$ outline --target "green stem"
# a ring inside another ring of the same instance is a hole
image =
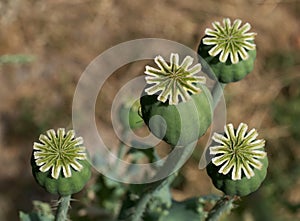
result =
[[[70,204],[71,195],[66,195],[68,196],[60,196],[58,203],[58,206],[55,217],[55,221],[66,221],[67,219],[67,214]]]
[[[234,206],[233,202],[239,198],[237,197],[224,196],[224,197],[220,199],[210,211],[207,216],[206,221],[216,221],[220,220],[220,219],[222,215],[230,212],[234,207]]]
[[[142,221],[142,217],[144,212],[147,205],[147,204],[151,198],[153,196],[150,194],[144,194],[144,196],[139,200],[137,205],[135,209],[135,213],[133,214],[132,218],[128,219],[130,220],[135,221]]]
[[[173,150],[174,154],[170,155],[167,159],[164,165],[160,169],[156,175],[153,179],[155,180],[160,177],[167,177],[163,179],[161,179],[150,184],[149,188],[146,189],[136,204],[136,206],[133,214],[126,219],[126,220],[131,221],[141,221],[142,219],[143,214],[146,208],[148,203],[156,192],[160,190],[164,187],[171,184],[175,178],[177,174],[178,173],[172,174],[172,171],[177,171],[186,161],[191,152],[195,146],[195,142],[185,147],[177,147]],[[169,174],[169,176],[165,176]]]
[[[135,210],[133,214],[126,219],[129,221],[142,221],[142,217],[146,208],[148,203],[156,192],[160,190],[164,187],[171,184],[175,178],[177,176],[173,175],[172,177],[172,175],[165,179],[163,179],[154,183],[150,184],[151,186],[146,190],[138,201],[136,205]]]

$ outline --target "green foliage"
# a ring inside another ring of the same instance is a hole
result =
[[[100,199],[98,203],[101,208],[102,208],[113,215],[115,215],[119,212],[122,202],[122,198],[124,198],[124,196],[128,188],[128,186],[122,183],[112,180],[107,177],[100,175],[97,179],[97,181],[93,187],[97,197],[98,198]]]
[[[169,210],[172,204],[172,196],[170,190],[170,186],[165,186],[158,191],[154,193],[148,204],[145,212],[143,217],[145,221],[159,220],[159,218],[169,213]]]
[[[172,206],[169,211],[158,219],[156,220],[163,221],[179,221],[188,219],[190,221],[198,221],[203,219],[201,219],[203,215],[203,214],[196,211],[195,208],[190,208],[184,203],[177,202],[173,202]],[[154,221],[154,218],[153,220],[150,221]]]
[[[42,202],[38,201],[33,201],[33,204],[34,208],[32,213],[27,214],[23,212],[21,212],[19,213],[19,217],[21,221],[54,221],[54,216],[52,213],[52,211],[50,205],[47,203]]]
[[[208,196],[195,197],[189,198],[183,201],[177,202],[179,201],[172,201],[172,205],[167,212],[166,212],[160,216],[158,220],[161,221],[173,221],[179,220],[177,221],[189,219],[190,220],[196,220],[194,221],[204,220],[208,216],[208,212],[206,208],[210,205],[213,205],[217,203],[220,199],[220,197],[215,195],[206,195]]]

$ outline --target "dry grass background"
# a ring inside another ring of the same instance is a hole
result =
[[[73,93],[80,76],[89,62],[102,52],[119,43],[139,38],[153,37],[173,40],[195,49],[206,27],[211,26],[211,21],[220,20],[224,17],[237,18],[250,22],[254,31],[258,33],[256,40],[258,52],[255,70],[241,82],[232,84],[226,88],[227,110],[227,119],[236,125],[242,121],[261,130],[261,136],[273,143],[280,137],[288,136],[287,128],[274,123],[270,114],[272,101],[276,100],[287,79],[293,81],[300,78],[299,65],[290,68],[288,73],[272,68],[266,68],[267,60],[278,52],[294,53],[300,50],[299,0],[230,0],[218,1],[188,0],[184,1],[166,0],[135,0],[131,1],[101,0],[97,1],[87,0],[76,0],[72,1],[62,0],[40,1],[0,0],[0,55],[9,54],[25,54],[34,55],[36,59],[33,63],[25,64],[0,66],[0,206],[0,220],[17,220],[17,210],[31,210],[31,199],[50,200],[49,195],[44,193],[34,182],[31,176],[29,161],[33,142],[41,131],[53,127],[71,127],[71,109]],[[194,194],[199,195],[215,191],[209,181],[205,181],[205,173],[194,167],[196,162],[192,161],[184,169],[188,181],[183,190],[175,192],[176,197],[181,199]],[[124,68],[122,75],[112,76],[109,81],[107,95],[115,94],[125,80],[142,73],[141,68]],[[299,184],[298,192],[294,190],[292,200],[300,203]],[[101,115],[98,120],[107,122],[107,116]],[[108,108],[102,104],[101,108]]]

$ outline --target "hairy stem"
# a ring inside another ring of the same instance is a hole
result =
[[[157,180],[149,185],[149,188],[146,189],[138,201],[134,209],[134,213],[129,216],[126,220],[129,221],[141,221],[145,210],[149,201],[155,193],[164,187],[171,184],[176,177],[176,173],[173,173],[178,170],[186,161],[192,152],[195,146],[195,142],[185,147],[174,147],[173,154],[169,155],[169,156],[164,164],[157,173],[153,180]]]
[[[66,195],[68,196],[60,196],[58,203],[58,206],[55,217],[55,221],[66,221],[67,219],[67,215],[70,204],[71,195]]]
[[[135,208],[135,212],[128,221],[140,221],[144,220],[142,218],[145,210],[149,201],[150,201],[154,194],[155,194],[164,187],[170,185],[174,180],[177,174],[174,174],[165,179],[163,179],[152,184],[151,185],[150,189],[144,192],[142,196],[138,202],[136,207]]]
[[[206,221],[216,221],[220,220],[221,216],[230,212],[234,207],[234,206],[233,202],[239,198],[237,197],[233,197],[225,196],[219,200],[211,210],[210,210],[206,219]]]

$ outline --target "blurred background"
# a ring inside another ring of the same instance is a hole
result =
[[[33,142],[38,139],[39,134],[50,128],[72,127],[71,115],[73,94],[80,75],[93,59],[107,49],[119,43],[133,39],[153,37],[174,40],[191,48],[196,49],[206,27],[211,27],[212,21],[221,21],[224,17],[239,18],[252,25],[252,30],[258,33],[256,40],[257,48],[257,58],[254,71],[243,80],[226,87],[225,94],[227,105],[227,121],[237,125],[242,121],[258,129],[261,138],[265,138],[267,142],[266,147],[270,164],[267,178],[260,190],[254,194],[241,200],[238,207],[226,218],[230,220],[300,220],[300,58],[300,0],[229,0],[219,1],[187,0],[183,1],[167,0],[134,0],[130,1],[102,0],[97,1],[87,0],[54,0],[44,1],[0,0],[0,220],[18,220],[18,210],[29,212],[32,208],[32,200],[49,201],[56,198],[44,192],[34,181],[31,175],[30,160]],[[197,169],[201,150],[196,150],[192,157],[183,169],[181,185],[173,191],[175,198],[179,200],[192,196],[214,193],[220,194],[212,185],[205,172]],[[110,103],[119,88],[131,78],[143,74],[143,65],[132,66],[128,65],[109,78],[97,118],[104,126],[110,123]]]

